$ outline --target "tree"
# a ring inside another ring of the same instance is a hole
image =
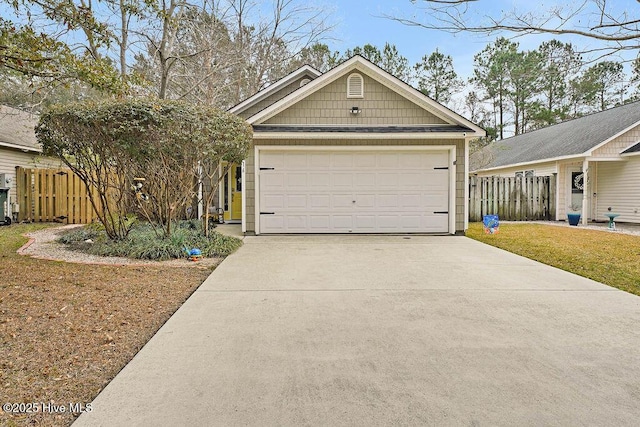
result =
[[[374,45],[366,44],[364,46],[346,50],[341,58],[341,62],[347,60],[356,55],[360,55],[374,64],[403,81],[407,81],[411,79],[411,69],[406,58],[399,53],[395,45],[386,43],[382,51]]]
[[[519,34],[537,34],[570,35],[603,42],[605,54],[627,50],[636,51],[640,48],[640,17],[637,9],[626,8],[623,3],[604,0],[587,0],[576,2],[566,0],[541,10],[538,3],[532,1],[530,10],[519,10],[503,11],[501,16],[496,17],[486,14],[490,0],[412,0],[415,5],[424,11],[424,20],[396,16],[386,16],[407,25],[422,27],[426,29],[441,30],[453,33],[464,32],[483,34],[493,34],[497,32],[509,32]]]
[[[314,43],[314,44],[301,50],[292,64],[292,68],[298,68],[304,65],[309,65],[323,73],[339,64],[340,53],[336,51],[332,52],[326,44],[322,43]]]
[[[424,55],[421,62],[416,64],[414,68],[416,73],[418,88],[421,92],[438,102],[445,104],[449,103],[452,95],[461,89],[463,83],[458,77],[454,69],[451,56],[443,54],[437,49],[428,56]]]
[[[552,40],[547,42],[543,42],[538,49],[542,58],[542,69],[540,75],[540,104],[534,116],[536,127],[542,127],[558,123],[566,118],[569,110],[567,99],[569,92],[569,82],[572,76],[576,76],[582,64],[581,57],[570,43],[563,43],[557,40]]]
[[[172,223],[182,209],[193,200],[201,175],[201,165],[216,165],[220,159],[239,161],[245,157],[252,138],[251,128],[243,119],[210,107],[205,107],[176,101],[150,100],[132,100],[124,101],[111,100],[98,103],[82,103],[56,107],[41,115],[36,134],[43,147],[45,153],[58,156],[84,182],[93,206],[110,239],[122,239],[126,237],[132,223],[129,216],[135,201],[140,213],[153,223],[161,224],[165,236],[171,236]],[[144,198],[130,187],[144,178]]]
[[[602,61],[588,68],[581,77],[581,87],[583,88],[582,99],[584,103],[595,108],[598,111],[603,111],[613,106],[617,103],[622,103],[622,99],[619,98],[624,76],[622,64],[611,61]]]
[[[474,56],[474,75],[471,81],[486,94],[483,100],[487,100],[491,102],[495,113],[498,117],[495,126],[498,130],[499,138],[503,140],[506,123],[507,102],[509,91],[509,77],[508,70],[511,65],[514,58],[517,54],[517,49],[518,45],[504,38],[499,38],[492,45],[488,45],[484,50]]]
[[[526,132],[530,111],[538,104],[532,100],[536,97],[539,91],[539,84],[542,67],[541,56],[538,51],[527,51],[525,52],[520,52],[510,55],[510,59],[506,70],[508,74],[509,84],[509,89],[508,93],[513,105],[514,129],[516,135]]]
[[[76,52],[57,35],[51,35],[38,31],[32,23],[17,25],[10,21],[0,18],[0,69],[13,71],[18,74],[38,78],[41,83],[53,85],[75,81],[82,81],[94,87],[112,92],[120,92],[124,89],[117,72],[106,58],[93,56],[91,49],[87,49],[83,52]],[[76,28],[81,20],[75,13],[69,17],[56,9],[51,14],[54,20],[65,22],[69,28]],[[103,30],[103,27],[88,19],[81,21],[95,32]],[[96,36],[93,43],[97,46]],[[15,5],[17,11],[21,10]]]

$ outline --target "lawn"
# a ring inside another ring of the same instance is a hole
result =
[[[23,425],[66,426],[74,420],[75,415],[68,412],[69,404],[89,403],[124,366],[201,283],[212,270],[193,267],[125,266],[89,265],[40,260],[18,255],[15,251],[28,240],[21,234],[50,226],[41,224],[15,224],[0,228],[0,339],[0,403],[51,403],[66,406],[67,412],[63,414],[40,413],[24,414],[10,414],[0,409],[0,425]]]
[[[640,296],[640,236],[594,230],[531,223],[501,224],[498,235],[484,234],[481,223],[471,223],[467,233],[468,237],[526,257],[594,280]]]

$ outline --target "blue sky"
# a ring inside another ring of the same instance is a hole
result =
[[[323,0],[326,5],[333,8],[331,18],[336,24],[334,35],[338,40],[326,41],[330,48],[343,52],[347,49],[370,43],[382,49],[386,41],[397,46],[399,53],[408,58],[410,64],[414,64],[437,48],[443,53],[451,56],[457,73],[464,78],[470,77],[473,69],[473,56],[497,37],[466,34],[451,34],[446,32],[429,30],[418,27],[412,27],[381,17],[385,15],[406,16],[415,16],[421,19],[425,16],[410,0]],[[516,8],[519,12],[535,8],[546,10],[553,5],[561,2],[561,0],[546,0],[542,4],[529,0],[482,0],[476,4],[482,6],[482,14],[499,17],[504,9],[510,11]],[[530,35],[515,38],[521,49],[536,49],[541,42],[554,38],[549,35]],[[555,37],[564,42],[571,42],[577,47],[594,47],[596,42],[577,37]],[[638,9],[636,0],[616,0],[614,5],[621,11]],[[505,33],[504,36],[513,36]]]

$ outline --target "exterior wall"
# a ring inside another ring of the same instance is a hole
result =
[[[435,124],[447,124],[444,121],[359,71],[364,79],[364,98],[347,98],[347,76],[343,76],[261,124],[310,125],[416,125]],[[350,109],[354,106],[359,107],[362,111],[356,115],[351,114]]]
[[[594,217],[598,220],[606,220],[605,214],[608,207],[612,207],[612,212],[621,214],[616,220],[623,222],[629,222],[640,223],[640,191],[639,187],[640,177],[640,155],[628,156],[625,161],[615,162],[599,162],[598,167],[597,194],[597,204]]]
[[[488,171],[482,171],[477,173],[477,176],[482,177],[488,176],[509,177],[515,176],[515,173],[527,170],[533,170],[535,176],[549,176],[558,172],[557,162],[549,162],[537,164],[514,167],[510,167]]]
[[[13,203],[17,200],[16,183],[16,166],[28,168],[59,168],[63,167],[60,161],[51,157],[42,156],[36,153],[30,152],[26,153],[22,151],[4,147],[0,147],[0,174],[5,174],[12,179],[10,193],[10,197]]]
[[[374,140],[370,141],[341,139],[329,140],[300,140],[291,139],[287,140],[258,140],[256,145],[267,145],[316,146],[365,146],[369,147],[382,146],[404,146],[427,145],[431,146],[444,145],[456,145],[456,209],[455,228],[457,232],[463,232],[465,224],[464,208],[465,204],[465,190],[464,185],[465,179],[465,145],[464,140],[386,140]],[[245,211],[247,233],[255,232],[255,198],[256,194],[255,183],[255,162],[253,146],[245,162],[245,198],[246,202]]]
[[[300,88],[301,81],[305,79],[309,79],[313,80],[315,78],[312,76],[305,76],[300,78],[276,92],[272,94],[264,99],[258,102],[247,109],[238,114],[242,118],[246,119],[250,117],[278,101],[296,90]]]
[[[592,156],[598,158],[606,157],[615,158],[619,158],[620,153],[632,145],[640,141],[640,126],[638,126],[633,129],[616,138],[593,152]]]

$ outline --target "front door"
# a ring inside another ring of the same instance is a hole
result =
[[[223,191],[224,219],[228,221],[240,221],[242,218],[242,189],[243,185],[242,180],[242,170],[241,166],[233,164],[229,169],[223,180]]]

